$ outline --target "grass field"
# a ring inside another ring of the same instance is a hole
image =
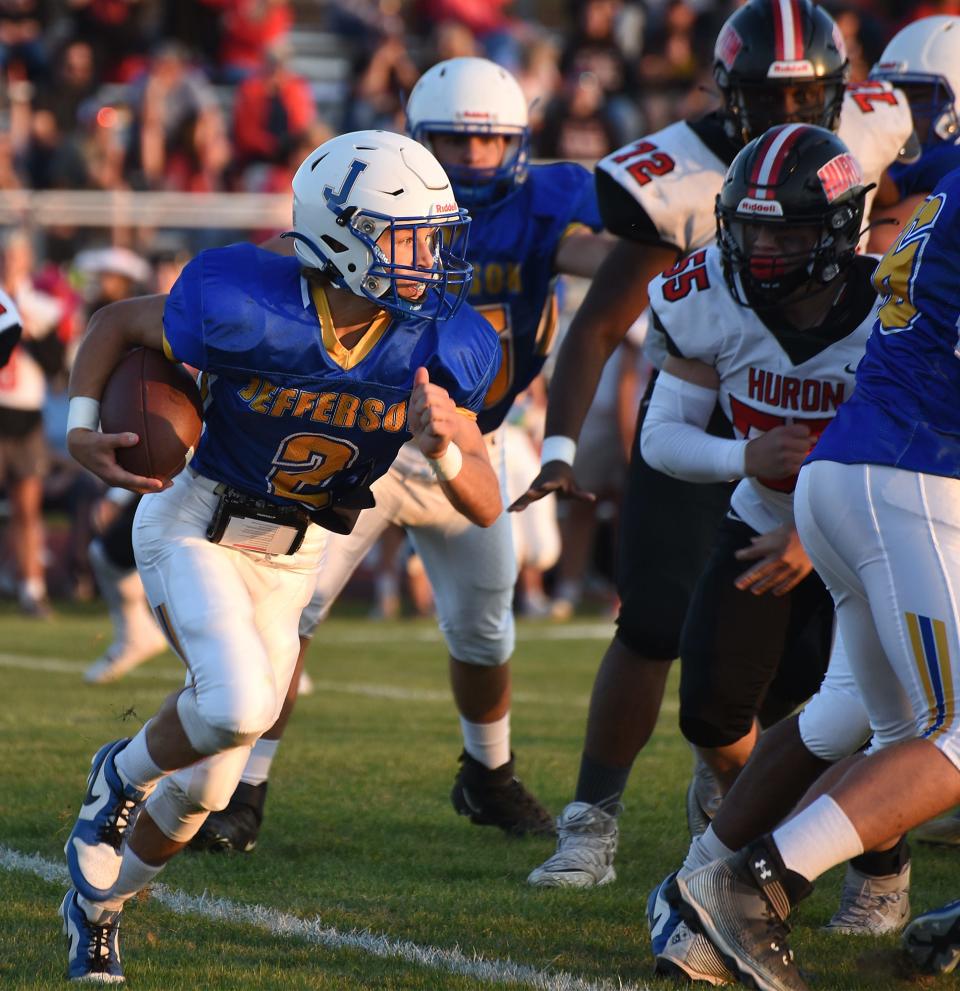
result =
[[[653,977],[643,909],[650,887],[680,861],[688,844],[682,805],[691,758],[676,729],[675,683],[655,736],[635,767],[623,815],[617,883],[591,892],[532,890],[524,882],[527,872],[553,850],[551,840],[514,840],[456,817],[447,799],[460,746],[456,718],[447,692],[444,648],[430,623],[333,620],[315,640],[308,663],[318,691],[301,701],[275,764],[264,832],[254,855],[180,857],[164,872],[162,898],[142,898],[128,908],[120,936],[129,986],[134,989],[275,989],[671,988],[673,983]],[[0,616],[0,989],[56,987],[65,973],[65,952],[56,912],[65,885],[62,846],[78,809],[90,756],[101,742],[134,732],[181,676],[173,656],[163,656],[112,687],[84,686],[79,672],[104,646],[109,624],[100,612],[63,609],[51,624],[28,622],[7,608]],[[562,627],[522,623],[515,663],[514,742],[523,779],[556,813],[572,795],[591,681],[608,631],[601,623]],[[955,988],[955,978],[910,977],[893,938],[868,942],[818,932],[834,907],[842,873],[830,873],[798,913],[792,941],[799,961],[817,989]],[[921,911],[960,895],[960,853],[920,847],[914,850],[914,910]]]

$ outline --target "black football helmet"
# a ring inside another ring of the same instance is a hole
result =
[[[852,262],[861,231],[866,192],[873,187],[865,184],[859,164],[839,137],[823,127],[796,123],[775,126],[745,146],[731,163],[716,201],[717,237],[727,281],[735,300],[757,309],[779,305],[802,290],[813,293],[835,284]]]
[[[796,122],[818,125],[833,130],[837,128],[849,66],[842,34],[826,10],[806,0],[751,0],[728,18],[716,39],[714,58],[714,77],[722,93],[728,117],[728,128],[731,138],[746,143],[776,124]]]

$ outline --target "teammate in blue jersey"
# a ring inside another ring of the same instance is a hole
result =
[[[473,215],[467,256],[475,269],[469,299],[498,332],[503,358],[500,371],[483,402],[478,421],[493,462],[503,480],[502,422],[515,398],[541,371],[556,330],[555,276],[560,272],[590,276],[607,252],[608,242],[594,233],[601,225],[590,173],[575,164],[528,165],[528,107],[518,84],[506,70],[482,58],[459,58],[440,63],[427,72],[412,91],[407,108],[410,133],[433,150],[448,171],[459,200]],[[448,645],[450,678],[465,746],[451,796],[455,809],[479,824],[497,826],[512,834],[553,832],[552,818],[516,777],[510,739],[510,661],[515,641],[512,601],[517,569],[508,517],[483,531],[450,512],[420,454],[411,445],[374,489],[378,506],[364,512],[351,536],[333,538],[313,599],[301,622],[302,651],[357,566],[390,522],[406,527],[434,588],[440,628]],[[258,743],[229,809],[210,817],[193,845],[213,849],[252,850],[262,819],[269,767],[291,706],[286,707],[279,724]]]
[[[957,318],[960,307],[960,257],[955,234],[960,218],[960,170],[952,172],[918,208],[872,276],[880,297],[878,319],[857,372],[855,391],[823,434],[801,472],[794,500],[798,530],[809,556],[834,597],[839,629],[871,720],[880,707],[906,706],[914,716],[913,735],[850,761],[798,814],[736,855],[716,861],[678,882],[687,912],[743,980],[760,989],[806,989],[787,944],[785,919],[824,871],[867,850],[874,850],[960,801],[960,715],[956,702],[960,671],[960,614],[955,591],[960,583],[960,371]]]
[[[911,22],[891,40],[870,73],[871,78],[893,84],[905,94],[909,102],[922,154],[914,163],[893,163],[881,183],[877,201],[887,207],[875,212],[874,221],[893,218],[898,224],[873,226],[869,250],[883,254],[897,236],[902,222],[909,218],[918,204],[947,174],[960,166],[960,16],[936,15]]]
[[[494,522],[503,511],[498,484],[475,419],[500,364],[499,345],[487,322],[463,302],[472,271],[456,250],[467,222],[440,164],[411,138],[370,130],[334,138],[310,154],[293,178],[293,259],[243,244],[205,252],[189,264],[169,295],[122,302],[98,311],[79,350],[72,374],[68,443],[73,457],[108,483],[147,492],[137,512],[133,544],[147,596],[171,644],[190,670],[190,684],[174,694],[134,737],[105,744],[93,758],[86,797],[65,848],[72,884],[61,906],[72,980],[122,982],[117,931],[123,906],[193,837],[210,811],[225,807],[253,743],[276,720],[297,661],[299,613],[310,598],[330,531],[348,532],[360,507],[371,504],[370,489],[411,436],[451,505],[481,528]],[[206,395],[204,432],[192,464],[170,484],[122,471],[115,450],[138,442],[134,434],[99,434],[99,399],[111,372],[129,346],[158,349],[201,370]]]

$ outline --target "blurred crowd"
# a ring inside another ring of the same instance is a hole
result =
[[[311,149],[338,131],[375,127],[402,130],[404,100],[423,70],[441,59],[477,54],[496,60],[515,73],[530,101],[534,156],[593,162],[632,138],[715,105],[711,55],[716,31],[736,3],[703,0],[9,0],[0,0],[0,196],[11,191],[287,192],[295,168]],[[92,310],[125,295],[166,291],[187,259],[199,248],[245,236],[244,232],[32,225],[28,216],[2,233],[0,283],[16,300],[24,318],[24,342],[0,376],[0,518],[9,521],[0,554],[0,591],[18,595],[25,612],[48,614],[48,583],[58,595],[86,598],[95,593],[85,554],[99,491],[63,454],[65,384],[71,353]],[[533,546],[521,583],[520,601],[530,613],[568,617],[591,586],[602,608],[610,606],[608,545],[593,532],[607,532],[616,502],[616,472],[604,464],[598,477],[614,481],[597,516],[563,521],[564,541],[517,535],[518,544]],[[864,78],[888,38],[908,20],[936,13],[960,14],[960,0],[845,0],[826,4],[845,33],[854,79]],[[398,538],[384,546],[376,568],[378,612],[395,614],[405,579],[415,611],[430,611],[429,592]],[[603,413],[622,425],[625,455],[642,371],[629,352],[611,378]],[[533,395],[515,423],[535,446],[543,397]],[[61,547],[42,528],[44,509],[63,519]],[[33,442],[38,422],[44,423],[45,445]]]

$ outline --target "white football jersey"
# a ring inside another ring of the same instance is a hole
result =
[[[754,311],[735,301],[724,278],[719,250],[712,245],[688,256],[650,283],[650,306],[659,322],[683,357],[698,360],[715,368],[720,379],[719,402],[739,439],[750,439],[783,424],[804,423],[816,440],[836,413],[837,408],[853,392],[856,367],[862,356],[874,322],[874,309],[869,307],[860,323],[842,338],[795,362],[780,341]],[[797,477],[785,479],[743,479],[734,491],[731,506],[742,520],[759,532],[766,532],[785,523],[793,524],[793,492]],[[868,279],[869,261],[858,262],[854,278]]]
[[[675,246],[685,254],[715,242],[716,231],[714,205],[729,164],[708,147],[687,121],[680,121],[606,156],[596,167],[605,172],[635,200],[650,219],[662,241]],[[914,132],[910,108],[902,92],[883,82],[872,81],[849,86],[843,99],[838,134],[859,162],[866,183],[878,183],[884,170],[893,163]],[[666,354],[661,335],[651,328],[644,351],[655,366],[660,367]],[[872,190],[866,198],[864,220],[866,225],[874,195]]]

